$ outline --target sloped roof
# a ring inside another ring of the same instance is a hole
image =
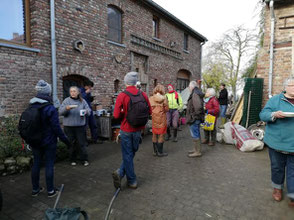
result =
[[[202,42],[208,41],[208,39],[196,31],[186,24],[176,17],[160,6],[153,1],[151,0],[140,0],[143,4],[147,6],[164,17],[178,26],[184,30],[192,36],[193,36]]]

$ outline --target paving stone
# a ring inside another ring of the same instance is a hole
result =
[[[164,146],[165,150],[169,153],[168,157],[159,158],[152,156],[151,136],[146,136],[135,158],[135,168],[139,186],[137,190],[128,189],[124,179],[122,190],[114,202],[109,219],[127,220],[134,219],[158,219],[162,220],[187,219],[202,219],[233,220],[240,219],[293,220],[294,210],[288,207],[286,198],[279,203],[273,201],[271,197],[272,189],[270,185],[270,170],[267,149],[259,152],[243,153],[237,150],[234,146],[217,144],[213,147],[203,146],[204,152],[202,158],[188,158],[187,153],[192,143],[188,129],[179,132],[178,143],[168,141]],[[112,143],[106,143],[102,145],[90,145],[88,149],[89,153],[90,167],[83,167],[80,163],[75,167],[71,167],[68,161],[57,163],[55,167],[55,180],[56,186],[66,184],[60,200],[58,207],[80,207],[88,212],[90,219],[104,219],[109,204],[115,192],[112,182],[111,173],[121,165],[121,153],[119,145]],[[48,198],[46,192],[42,193],[34,199],[30,195],[31,191],[30,172],[0,178],[4,200],[3,209],[0,215],[0,219],[42,219],[45,211],[48,207],[53,207],[56,198]],[[41,186],[46,186],[44,179],[44,168],[41,172]]]

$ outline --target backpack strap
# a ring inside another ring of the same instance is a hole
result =
[[[83,216],[85,220],[88,220],[89,218],[86,211],[81,210],[80,212]]]
[[[141,94],[141,93],[140,89],[136,95],[135,93],[135,95],[125,90],[125,91],[122,92],[124,93],[130,97],[130,98],[134,96],[137,96]]]

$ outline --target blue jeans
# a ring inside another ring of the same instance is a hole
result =
[[[221,117],[225,118],[226,116],[227,105],[220,105],[220,117]]]
[[[47,190],[48,192],[52,192],[54,189],[54,164],[56,156],[56,144],[46,146],[42,147],[32,147],[33,155],[33,165],[31,173],[31,175],[33,190],[35,192],[39,191],[40,187],[39,185],[40,173],[41,164],[44,156],[45,156],[45,171]]]
[[[286,170],[287,190],[288,194],[287,194],[289,198],[294,199],[294,155],[280,153],[273,149],[269,147],[268,149],[271,162],[271,174],[272,186],[275,188],[279,189],[283,189],[284,185],[285,174],[285,170]]]
[[[220,115],[221,118],[225,118],[226,116],[227,109],[228,105],[220,105],[220,112],[221,110]]]
[[[119,170],[119,173],[121,178],[125,176],[126,175],[128,183],[131,184],[135,184],[136,182],[136,176],[134,170],[134,165],[133,160],[136,152],[138,151],[141,138],[141,131],[133,132],[128,132],[120,131],[121,142],[122,158],[123,160]]]
[[[192,138],[196,140],[200,139],[200,125],[201,121],[200,120],[196,120],[193,124],[190,125],[190,131]]]

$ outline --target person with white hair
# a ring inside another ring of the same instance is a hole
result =
[[[205,104],[205,109],[206,113],[212,115],[216,117],[215,122],[216,124],[217,118],[218,116],[220,111],[220,107],[219,102],[216,97],[215,98],[216,93],[214,88],[209,88],[206,90],[204,102]],[[204,136],[205,136],[203,141],[202,144],[208,144],[209,146],[213,146],[215,145],[216,135],[216,127],[214,124],[214,129],[211,131],[204,130]]]
[[[199,87],[199,84],[194,81],[191,81],[189,85],[189,89],[191,93],[188,99],[187,104],[186,114],[187,124],[189,124],[190,128],[190,132],[194,143],[194,149],[190,151],[189,152],[188,157],[195,158],[193,157],[198,157],[202,155],[201,152],[200,131],[200,125],[204,120],[204,116],[203,99],[204,95]]]
[[[290,199],[289,206],[294,208],[294,138],[293,134],[294,126],[294,78],[290,77],[284,81],[284,91],[281,93],[270,98],[259,115],[261,120],[266,122],[266,126],[264,140],[268,147],[268,150],[271,163],[271,178],[273,189],[272,198],[279,203],[283,197],[283,192],[285,176],[287,180],[287,195]]]
[[[80,151],[80,159],[85,167],[89,165],[88,154],[86,148],[87,144],[86,129],[86,116],[91,114],[91,110],[87,103],[85,99],[83,99],[80,93],[80,89],[73,85],[70,89],[70,96],[65,99],[59,109],[59,114],[65,117],[63,119],[64,130],[69,139],[73,146],[69,149],[70,151],[70,159],[72,167],[77,165],[77,155]]]

